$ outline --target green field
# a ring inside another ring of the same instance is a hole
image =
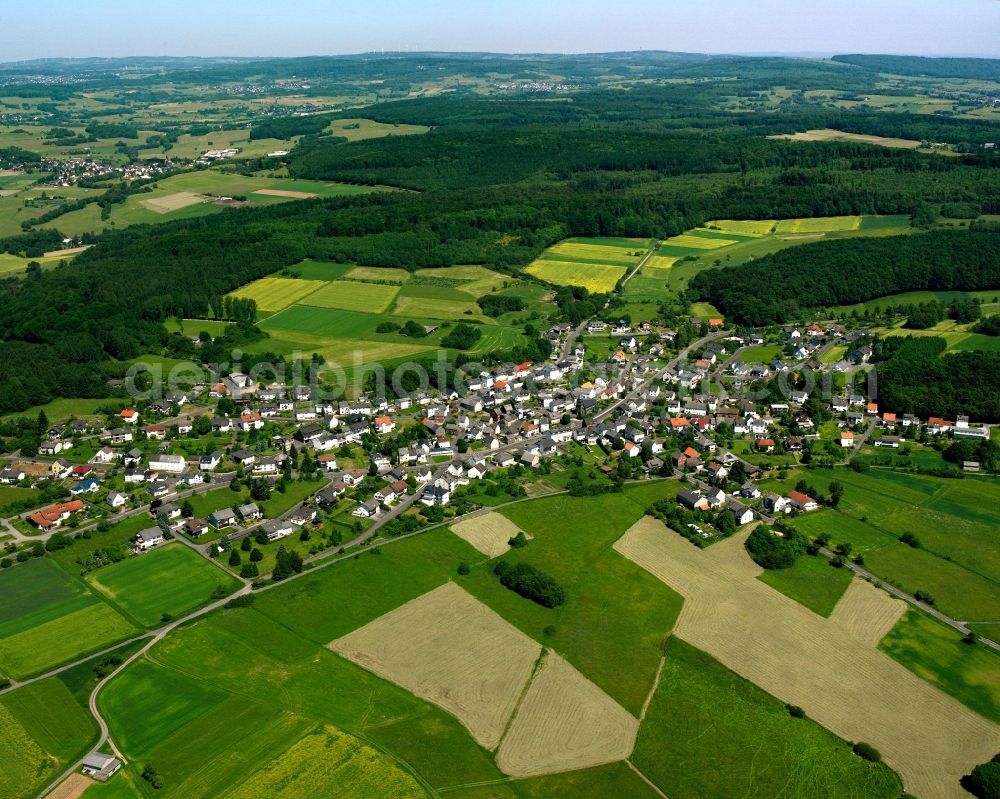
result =
[[[409,799],[428,795],[414,777],[376,749],[328,725],[301,739],[236,788],[225,793],[225,799],[256,799],[263,796],[279,799],[307,799],[319,795],[335,795],[343,799],[365,799],[376,795],[385,799]]]
[[[929,592],[943,611],[955,618],[972,621],[990,621],[1000,618],[1000,552],[994,544],[995,531],[1000,520],[998,512],[1000,487],[991,481],[972,478],[962,480],[931,477],[874,469],[864,474],[838,469],[833,475],[811,472],[809,476],[823,491],[830,480],[836,479],[845,485],[845,495],[837,511],[825,510],[797,518],[793,523],[810,537],[827,532],[835,543],[847,542],[864,555],[866,568],[911,593],[918,590]],[[899,543],[898,536],[908,532],[915,534],[922,544],[918,549]]]
[[[16,798],[33,796],[72,761],[83,755],[96,734],[96,725],[59,680],[52,678],[21,688],[0,698],[0,752],[4,765],[0,772],[0,796]]]
[[[86,579],[113,603],[144,626],[153,627],[158,625],[163,614],[178,616],[208,602],[213,592],[221,586],[228,594],[240,587],[238,581],[183,544],[174,543],[89,573]]]
[[[792,718],[781,702],[732,672],[717,661],[674,636],[667,641],[665,670],[640,732],[631,761],[669,797],[777,797],[809,799],[870,799],[874,797],[897,798],[901,788],[898,776],[885,765],[872,766],[851,753],[849,745],[811,720]]]
[[[225,321],[198,319],[179,319],[173,316],[164,322],[168,332],[177,332],[187,336],[195,336],[205,332],[214,338],[224,333],[233,323]]]
[[[308,306],[379,314],[387,310],[395,298],[399,290],[397,286],[358,282],[347,280],[330,281],[301,299],[302,303]]]
[[[266,761],[248,762],[241,739],[262,740],[270,746],[269,759],[314,729],[318,723],[332,724],[390,751],[435,786],[495,779],[501,776],[488,754],[481,750],[452,716],[381,680],[252,609],[218,613],[173,634],[150,653],[157,664],[137,664],[110,685],[101,701],[124,751],[164,765],[156,766],[179,796],[217,796],[204,781],[227,788],[213,772],[220,752],[227,752],[226,763],[232,762],[231,785],[250,775]],[[183,748],[187,762],[170,752],[175,745]],[[288,587],[299,591],[306,579]],[[270,729],[283,720],[281,730]],[[376,559],[366,555],[366,566]]]
[[[847,589],[852,579],[852,573],[847,569],[833,568],[827,558],[820,556],[801,556],[790,569],[766,570],[758,579],[824,617],[829,617],[838,601]]]
[[[614,551],[611,546],[651,503],[677,493],[677,481],[648,481],[615,494],[586,498],[557,496],[510,505],[501,511],[532,536],[530,545],[510,556],[547,570],[567,589],[568,601],[555,611],[540,607],[499,586],[488,561],[445,527],[338,563],[258,596],[252,608],[218,611],[172,633],[106,687],[99,700],[116,742],[131,762],[122,778],[130,786],[143,764],[153,764],[163,779],[165,797],[299,796],[341,773],[351,786],[368,784],[353,769],[380,779],[379,795],[419,796],[418,785],[472,799],[631,796],[654,796],[639,776],[622,764],[510,783],[504,780],[493,760],[452,716],[332,653],[326,644],[452,579],[520,629],[561,654],[631,712],[639,714],[652,686],[682,599],[676,593]],[[790,719],[779,703],[679,641],[668,640],[663,681],[641,731],[634,762],[669,796],[702,795],[770,795],[780,783],[789,796],[888,796],[899,787],[889,769],[863,767],[836,738],[810,722]],[[739,778],[734,771],[763,746],[767,749],[759,767]],[[725,779],[736,780],[735,792],[713,792]],[[455,567],[463,561],[472,565],[471,573],[458,577]],[[317,752],[340,751],[336,766]],[[691,697],[706,696],[703,710]],[[833,785],[846,786],[846,793],[834,794]]]
[[[0,671],[18,679],[44,670],[83,654],[101,649],[135,632],[135,628],[111,608],[86,589],[82,583],[64,572],[48,558],[34,560],[0,574]]]
[[[985,717],[1000,724],[1000,655],[983,645],[972,645],[962,642],[960,633],[913,609],[909,609],[905,615],[880,643],[882,650],[923,679],[935,685]]]
[[[610,797],[626,797],[630,799],[657,799],[660,795],[623,761],[589,769],[515,781],[507,783],[449,790],[447,796],[459,799],[606,799]]]

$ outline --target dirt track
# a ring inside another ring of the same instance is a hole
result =
[[[748,558],[743,547],[748,531],[701,551],[651,518],[641,519],[615,544],[615,549],[685,596],[685,603],[674,634],[719,659],[723,664],[785,702],[802,706],[811,718],[848,741],[867,741],[880,750],[887,763],[901,774],[906,790],[924,799],[958,799],[968,796],[959,785],[960,776],[1000,751],[1000,728],[919,678],[875,648],[874,644],[898,609],[875,598],[863,588],[849,591],[828,621],[755,579],[761,570]]]

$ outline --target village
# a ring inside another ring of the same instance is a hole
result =
[[[131,539],[131,552],[140,555],[177,537],[210,557],[219,557],[243,538],[267,544],[295,535],[304,542],[326,521],[329,538],[314,537],[309,554],[314,557],[428,526],[506,498],[555,492],[597,493],[633,479],[679,479],[680,533],[712,540],[752,521],[814,511],[830,499],[811,495],[801,483],[777,493],[759,483],[797,464],[844,465],[862,451],[908,454],[912,448],[930,449],[952,439],[988,440],[990,429],[966,419],[919,418],[882,411],[866,394],[872,351],[866,331],[818,324],[767,331],[732,331],[719,319],[691,319],[689,336],[701,336],[678,352],[676,331],[641,323],[558,325],[548,331],[554,354],[547,364],[523,363],[467,376],[465,393],[425,390],[406,397],[314,401],[309,386],[259,385],[241,372],[99,419],[75,419],[50,426],[35,458],[7,457],[0,471],[0,485],[41,488],[61,494],[60,501],[6,519],[8,565],[39,553],[39,544],[59,534],[57,541],[141,515],[150,521]],[[783,385],[788,396],[761,395],[760,385]],[[268,516],[261,500],[288,497]],[[228,485],[237,501],[215,505]],[[960,468],[978,472],[980,463],[965,460]],[[242,569],[244,578],[262,575],[255,567]],[[601,360],[589,360],[604,346],[610,354]]]

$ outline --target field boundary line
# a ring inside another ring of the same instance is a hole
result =
[[[640,770],[633,764],[630,758],[624,761],[630,769],[644,781],[659,796],[663,799],[668,799],[665,793]]]
[[[522,706],[526,696],[535,678],[540,672],[544,666],[544,662],[547,655],[551,650],[543,645],[539,654],[534,664],[532,672],[522,689],[517,701],[511,714],[506,723],[494,753],[499,751]]]
[[[666,654],[662,654],[654,678],[653,684],[644,701],[638,718],[641,725],[647,714],[653,698],[660,685],[662,674],[665,668],[666,658]],[[665,637],[664,645],[667,639]]]

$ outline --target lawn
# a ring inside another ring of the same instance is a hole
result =
[[[150,552],[121,561],[88,574],[87,580],[114,604],[143,625],[149,627],[157,626],[164,614],[176,617],[207,603],[219,587],[230,593],[239,587],[239,582],[182,543],[173,543]]]
[[[901,793],[897,775],[883,764],[873,765],[852,754],[847,744],[808,718],[792,718],[781,702],[734,673],[709,656],[677,638],[667,640],[666,662],[659,686],[640,730],[632,762],[669,797],[781,797],[785,799],[871,799],[875,797],[894,799]]]
[[[285,309],[327,285],[321,281],[276,277],[266,277],[253,282],[232,292],[231,296],[242,299],[252,299],[257,303],[258,309],[264,312],[275,312]]]
[[[909,609],[904,616],[880,643],[880,648],[915,674],[933,684],[987,718],[1000,724],[1000,655],[983,645],[971,645],[962,642],[960,633],[913,609]]]
[[[783,346],[780,344],[766,344],[751,347],[744,351],[741,358],[745,363],[751,363],[768,364],[783,353]]]
[[[398,286],[356,282],[347,280],[335,280],[327,283],[302,298],[301,303],[309,306],[379,314],[386,311],[392,303],[399,291]]]
[[[808,608],[821,616],[829,617],[838,601],[847,589],[852,579],[852,572],[847,569],[833,568],[827,558],[820,556],[801,556],[791,568],[776,570],[766,570],[758,579]]]

